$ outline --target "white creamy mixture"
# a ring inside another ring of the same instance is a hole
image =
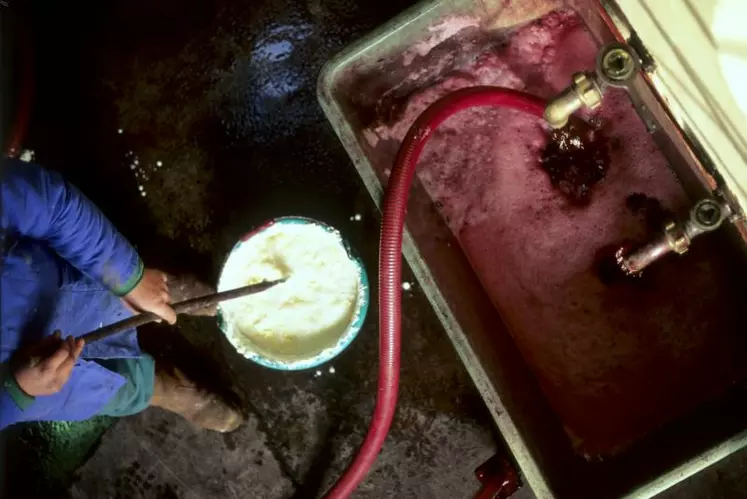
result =
[[[296,224],[278,223],[260,232],[241,244],[228,258],[219,283],[220,292],[259,282],[287,278],[287,281],[258,294],[225,302],[221,306],[228,328],[229,339],[239,352],[254,351],[271,358],[310,358],[322,350],[333,346],[351,323],[358,297],[359,277],[357,267],[348,255],[338,234],[314,224]]]

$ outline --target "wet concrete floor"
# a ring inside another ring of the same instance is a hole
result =
[[[228,250],[242,234],[270,217],[295,214],[317,218],[339,228],[361,254],[375,283],[378,223],[374,207],[315,99],[316,79],[323,63],[347,44],[409,6],[408,0],[232,0],[65,2],[35,0],[29,4],[36,76],[34,112],[25,146],[35,150],[37,162],[61,171],[84,190],[138,248],[148,265],[214,282]],[[377,320],[375,306],[358,338],[339,358],[315,371],[281,374],[256,366],[234,353],[212,320],[204,318],[181,319],[177,328],[155,327],[142,331],[143,341],[165,355],[178,358],[184,368],[231,391],[249,415],[247,426],[227,436],[197,431],[176,417],[156,409],[116,422],[63,495],[75,498],[245,498],[316,497],[339,473],[361,441],[373,407],[377,361]],[[402,383],[398,415],[375,469],[356,497],[469,498],[478,488],[471,471],[500,449],[489,415],[418,286],[405,295]],[[731,467],[731,488],[745,483],[742,462]],[[716,490],[715,498],[730,491],[711,478],[701,490]]]
[[[30,5],[36,81],[34,112],[25,145],[36,152],[36,162],[62,171],[97,203],[139,250],[147,264],[215,283],[227,251],[242,234],[271,217],[296,214],[320,219],[340,229],[364,259],[374,282],[379,229],[376,212],[352,165],[316,102],[315,85],[322,64],[349,42],[406,8],[410,2],[318,1],[126,1],[68,4],[38,0]],[[211,318],[181,319],[177,331],[157,327],[142,331],[142,336],[159,335],[160,342],[196,375],[216,380],[236,394],[249,416],[248,425],[227,437],[196,431],[180,419],[155,409],[119,422],[109,431],[68,492],[73,497],[314,497],[338,475],[362,439],[373,405],[377,364],[377,316],[373,309],[364,329],[349,350],[317,371],[284,374],[256,366],[234,353]],[[418,287],[405,296],[403,379],[398,416],[385,450],[360,497],[457,497],[478,490],[472,470],[496,452],[497,445],[488,413]],[[208,357],[192,356],[189,346]]]

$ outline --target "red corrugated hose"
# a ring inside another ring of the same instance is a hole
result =
[[[437,127],[454,114],[467,108],[484,106],[508,108],[526,112],[542,119],[546,103],[543,99],[518,91],[496,87],[473,87],[458,90],[440,99],[425,110],[410,128],[399,149],[385,194],[379,256],[379,315],[380,327],[379,340],[380,358],[377,401],[373,417],[366,436],[354,461],[327,494],[328,499],[348,498],[365,478],[381,449],[392,422],[396,406],[399,378],[401,331],[401,308],[402,240],[408,195],[417,162],[429,138]]]
[[[8,157],[16,157],[20,154],[31,116],[33,100],[34,84],[33,58],[31,40],[29,33],[28,23],[22,23],[23,29],[20,36],[21,66],[22,64],[21,77],[17,83],[20,85],[20,94],[18,97],[16,111],[11,128],[10,134],[7,138],[7,146],[5,151],[1,151]],[[0,143],[6,144],[2,142],[7,137],[0,137]]]

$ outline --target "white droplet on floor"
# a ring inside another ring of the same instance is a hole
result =
[[[143,189],[145,188],[141,185],[138,185],[138,189],[141,191],[145,190]]]
[[[317,370],[315,373],[315,377],[320,377],[322,374],[321,370]]]
[[[131,170],[135,170],[136,166],[133,164],[131,165],[130,166]],[[137,173],[136,174],[137,176]]]
[[[362,215],[360,214],[355,214],[354,216],[354,220],[357,221],[361,221],[362,219]]]
[[[161,161],[157,161],[156,163],[157,167],[160,167],[164,164]]]
[[[139,164],[139,160],[137,158],[134,160],[134,164],[137,165]]]
[[[329,367],[329,372],[330,374],[334,374],[335,372],[335,368],[332,366]]]
[[[402,285],[402,289],[406,291],[407,291],[411,290],[412,286],[412,284],[408,282],[403,282]]]
[[[123,129],[118,129],[118,134],[122,134],[123,133]]]
[[[146,196],[146,192],[142,191],[144,192],[141,192],[141,194],[144,198]]]
[[[33,150],[25,149],[23,150],[22,150],[19,156],[19,160],[26,162],[30,162],[34,159],[35,153]]]

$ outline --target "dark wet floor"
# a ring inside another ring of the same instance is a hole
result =
[[[271,217],[296,214],[317,218],[341,229],[364,259],[374,278],[378,241],[378,217],[345,152],[316,102],[315,83],[322,64],[348,43],[408,6],[409,2],[301,1],[267,2],[245,1],[122,1],[82,4],[38,1],[31,4],[36,83],[34,114],[24,146],[34,150],[36,162],[58,169],[85,191],[137,247],[148,264],[215,282],[228,250],[244,232]],[[377,321],[374,309],[359,337],[343,355],[316,371],[282,374],[254,365],[234,353],[210,318],[181,319],[178,331],[188,344],[174,338],[180,361],[207,380],[225,379],[251,417],[246,428],[226,437],[198,432],[175,417],[156,410],[120,422],[108,432],[70,490],[72,497],[313,497],[336,477],[362,439],[372,409],[377,365]],[[455,497],[478,490],[472,470],[497,451],[489,416],[450,343],[420,292],[407,293],[400,409],[384,454],[361,496]],[[142,334],[171,337],[168,328],[155,328]],[[191,355],[189,345],[210,357],[207,361]],[[219,376],[205,366],[218,366]]]
[[[24,147],[35,150],[37,162],[60,171],[81,187],[137,246],[147,264],[215,282],[226,253],[240,235],[270,217],[295,214],[317,218],[339,228],[361,254],[374,281],[379,226],[374,207],[315,99],[316,78],[323,63],[347,44],[410,5],[407,0],[222,0],[71,2],[36,0],[28,4],[35,62],[35,107]],[[363,437],[373,405],[377,359],[376,307],[350,349],[317,371],[281,374],[256,366],[235,354],[210,318],[183,319],[176,330],[158,326],[142,332],[145,341],[165,355],[176,356],[188,371],[233,393],[249,416],[249,423],[235,434],[224,436],[197,431],[174,416],[155,409],[117,422],[104,436],[98,449],[86,440],[82,448],[93,452],[86,464],[72,476],[72,470],[90,456],[38,445],[45,437],[33,432],[14,444],[25,457],[36,452],[41,462],[55,454],[56,471],[67,470],[51,484],[48,467],[36,467],[33,479],[16,462],[7,478],[16,490],[39,490],[44,497],[241,498],[315,497],[338,475]],[[357,497],[469,498],[478,488],[471,471],[500,448],[489,415],[425,298],[416,287],[405,296],[402,384],[398,414],[380,460]],[[697,497],[735,497],[745,483],[744,459],[690,487],[706,492]],[[97,422],[88,433],[98,435],[106,422]]]

